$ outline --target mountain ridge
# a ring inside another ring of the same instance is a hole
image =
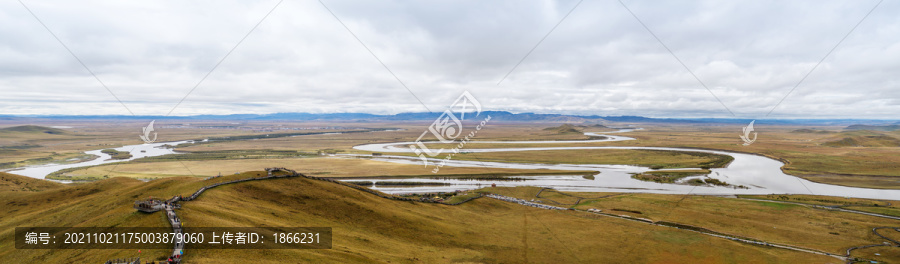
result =
[[[757,124],[782,125],[843,125],[847,126],[859,124],[872,125],[893,125],[900,124],[897,120],[863,119],[759,119],[737,118],[661,118],[625,115],[615,116],[526,113],[514,113],[506,111],[484,111],[474,118],[468,113],[465,120],[479,120],[488,115],[492,116],[492,121],[509,122],[534,122],[555,123],[602,124],[610,122],[629,123],[673,123],[706,124],[746,124],[755,120]],[[0,120],[33,119],[68,120],[215,120],[258,121],[274,121],[278,120],[293,121],[430,121],[439,117],[443,112],[412,112],[392,114],[350,113],[303,113],[294,112],[290,113],[250,114],[167,116],[94,115],[0,115]]]

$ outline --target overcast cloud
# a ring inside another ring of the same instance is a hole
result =
[[[584,1],[504,82],[496,84],[578,1],[338,1],[322,0],[432,111],[442,111],[464,90],[470,90],[486,109],[523,112],[672,117],[732,117],[723,104],[741,118],[762,118],[867,14],[877,1],[624,1],[629,7],[721,100],[721,104],[615,0]],[[175,115],[290,112],[364,112],[384,114],[427,111],[319,2],[286,0],[171,114]],[[137,115],[165,115],[278,1],[22,1]],[[772,113],[771,117],[808,118],[839,117],[897,119],[900,106],[900,1],[885,1]],[[127,110],[84,69],[17,1],[0,2],[0,114],[130,114]]]

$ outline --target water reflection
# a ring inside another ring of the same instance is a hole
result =
[[[460,151],[469,153],[554,150],[592,150],[615,149],[642,150],[687,151],[728,155],[734,157],[734,161],[726,167],[711,169],[710,177],[730,184],[733,186],[696,186],[673,183],[659,183],[642,181],[631,178],[631,174],[644,172],[652,170],[646,167],[623,165],[593,164],[533,164],[448,160],[446,166],[465,167],[568,170],[577,171],[591,170],[600,172],[593,180],[584,178],[579,175],[518,176],[530,180],[517,182],[482,180],[467,181],[449,178],[445,179],[431,179],[453,184],[448,186],[401,187],[375,187],[375,189],[389,193],[399,193],[449,191],[475,189],[494,184],[498,186],[531,186],[550,187],[563,191],[602,192],[645,192],[675,194],[715,194],[719,195],[734,194],[809,194],[878,199],[900,200],[900,190],[889,190],[849,187],[817,183],[783,173],[780,168],[785,164],[780,161],[757,155],[724,151],[685,148],[649,147],[593,147],[536,147],[480,149],[467,149]],[[577,143],[634,140],[634,138],[595,133],[584,133],[593,136],[600,136],[605,138],[592,140],[542,141],[471,141],[469,146],[473,147],[480,143],[531,144],[539,143]],[[355,149],[386,153],[408,153],[413,151],[405,147],[414,142],[398,142],[358,145]],[[384,155],[374,160],[398,163],[422,165],[417,157],[395,156]],[[422,181],[427,179],[407,179],[398,180]],[[630,129],[615,131],[620,133],[633,131]],[[747,189],[732,187],[740,185],[748,187]],[[443,160],[432,159],[431,162],[440,162]],[[436,142],[422,142],[427,144]]]
[[[128,161],[140,158],[157,156],[169,154],[179,154],[170,148],[164,147],[164,145],[169,145],[174,146],[180,144],[194,142],[190,140],[185,141],[165,142],[148,144],[128,145],[113,149],[122,152],[129,152],[133,157],[126,159],[111,159],[110,155],[100,152],[104,149],[93,150],[84,152],[86,154],[96,155],[100,157],[93,160],[83,162],[68,164],[50,164],[31,166],[27,166],[16,170],[6,171],[9,173],[42,179],[49,174],[57,171],[63,169],[90,166],[98,165],[115,162]]]

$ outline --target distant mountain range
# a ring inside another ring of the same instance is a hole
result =
[[[0,133],[9,133],[13,132],[30,133],[35,133],[58,134],[65,134],[66,132],[65,130],[54,128],[40,126],[30,125],[26,125],[22,126],[18,126],[12,127],[0,128]]]
[[[64,120],[132,120],[137,119],[144,120],[148,119],[163,120],[213,120],[274,121],[279,120],[292,121],[428,121],[436,118],[442,113],[417,112],[419,113],[404,113],[389,115],[382,115],[363,113],[325,113],[321,114],[309,113],[240,114],[222,115],[165,116],[89,115],[0,115],[0,120],[37,119]],[[614,116],[517,113],[502,111],[485,111],[476,119],[467,116],[467,120],[478,120],[485,116],[490,115],[493,122],[533,122],[587,124],[602,124],[611,122],[630,123],[684,123],[707,124],[746,124],[754,119],[724,118],[654,118],[638,116]],[[900,125],[898,120],[852,119],[758,119],[755,124],[838,125]]]
[[[845,128],[847,130],[865,130],[886,131],[892,131],[900,129],[900,124],[888,125],[868,125],[854,124],[856,125],[851,125]]]

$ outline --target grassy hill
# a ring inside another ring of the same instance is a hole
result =
[[[235,184],[212,189],[179,210],[186,229],[203,226],[290,226],[333,227],[333,249],[326,250],[186,250],[185,263],[281,263],[285,261],[307,263],[798,263],[802,262],[837,263],[833,258],[749,245],[674,229],[615,219],[590,217],[586,214],[563,211],[550,211],[483,198],[458,206],[392,201],[336,184],[301,178],[293,178]],[[168,178],[145,183],[125,178],[116,178],[36,192],[0,192],[0,238],[0,260],[20,263],[100,263],[111,258],[136,257],[137,250],[15,250],[10,237],[15,226],[165,226],[163,215],[138,213],[131,208],[132,202],[149,196],[160,197],[189,193],[204,185],[240,177],[256,176],[257,171],[205,181],[195,178]],[[166,254],[166,250],[143,250],[143,260],[154,260]]]
[[[21,126],[16,126],[12,127],[0,128],[0,133],[35,133],[56,134],[63,134],[67,133],[65,130],[47,127],[31,125],[25,125]]]
[[[582,134],[585,130],[589,131],[603,130],[607,130],[611,128],[603,125],[598,124],[590,125],[580,125],[565,124],[555,127],[547,127],[542,130],[550,132],[557,134]]]
[[[851,132],[842,132],[826,139],[824,143],[822,143],[823,146],[838,147],[896,147],[900,146],[900,139],[895,137],[871,131],[855,131]]]
[[[108,259],[134,256],[137,250],[15,250],[13,238],[14,228],[22,226],[75,227],[102,226],[131,226],[166,227],[162,214],[154,215],[135,213],[131,206],[133,201],[152,193],[160,194],[175,191],[172,186],[168,186],[163,181],[142,185],[140,181],[123,178],[116,178],[89,184],[71,185],[39,192],[0,192],[0,216],[0,256],[1,262],[10,263],[74,263],[81,262],[102,263]],[[143,250],[147,254],[163,256],[167,250]],[[156,188],[160,192],[153,192]]]
[[[545,131],[549,131],[554,133],[557,134],[580,134],[582,133],[583,127],[581,126],[577,126],[569,124],[564,124],[556,127],[552,127],[544,128]]]
[[[833,131],[814,129],[797,129],[790,132],[793,133],[809,133],[822,134],[826,134],[837,133]]]
[[[63,185],[55,182],[16,175],[3,172],[0,172],[0,192],[13,191],[40,191],[64,187]]]
[[[845,128],[847,130],[863,130],[884,131],[891,131],[900,130],[900,124],[888,125],[881,125],[883,126],[875,125],[865,125],[858,124],[854,125],[851,125]]]

